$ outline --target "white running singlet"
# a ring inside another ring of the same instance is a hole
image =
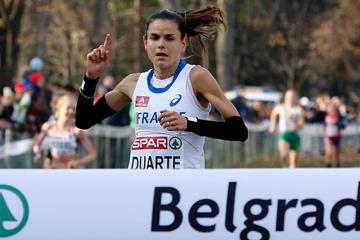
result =
[[[128,169],[176,169],[191,168],[200,169],[205,167],[203,147],[205,138],[190,132],[180,131],[169,131],[161,126],[158,120],[161,110],[177,111],[181,116],[197,117],[200,119],[207,119],[209,115],[210,106],[206,108],[202,107],[195,96],[190,79],[190,71],[194,66],[181,61],[177,70],[171,78],[163,80],[156,79],[151,70],[145,72],[140,75],[132,97],[132,102],[135,111],[135,138],[132,144],[129,164]],[[179,73],[182,66],[183,68]]]
[[[279,121],[279,130],[281,133],[285,132],[296,131],[296,124],[295,124],[301,116],[301,109],[299,106],[295,106],[292,108],[290,109],[283,104],[280,106]]]

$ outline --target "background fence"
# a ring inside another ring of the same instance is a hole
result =
[[[268,133],[268,121],[263,123],[254,125],[248,123],[249,133],[249,138],[245,143],[225,141],[221,140],[207,138],[205,144],[206,168],[227,168],[235,166],[242,161],[250,161],[264,158],[277,156],[277,136],[272,134]],[[114,127],[97,125],[87,131],[97,151],[98,156],[97,160],[89,167],[96,168],[126,168],[128,163],[132,130],[128,127]],[[7,129],[2,135],[0,139],[0,168],[41,168],[41,166],[34,165],[32,161],[33,157],[31,146],[32,139],[27,138],[23,139],[15,139],[11,131]],[[302,144],[301,149],[302,154],[315,155],[320,155],[323,151],[323,125],[313,124],[305,126],[301,133]],[[360,129],[358,125],[354,124],[348,126],[343,133],[343,144],[352,151],[357,152],[360,145]],[[47,151],[45,146],[44,151]]]

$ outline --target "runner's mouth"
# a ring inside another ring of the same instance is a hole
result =
[[[156,56],[161,57],[167,57],[168,55],[164,53],[157,53]]]

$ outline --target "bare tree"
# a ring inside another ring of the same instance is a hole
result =
[[[292,16],[289,16],[289,14],[281,14],[281,18],[285,31],[286,37],[284,46],[282,46],[279,57],[279,60],[276,64],[276,68],[280,71],[286,73],[287,77],[287,88],[296,88],[300,87],[305,79],[303,78],[304,74],[300,74],[298,73],[303,72],[306,65],[306,53],[308,48],[309,36],[309,28],[306,27],[307,22],[303,20],[306,19],[309,14],[311,2],[305,1],[298,7],[296,17]]]
[[[341,80],[356,81],[360,80],[360,34],[358,30],[360,25],[360,2],[356,0],[343,1],[340,1],[340,5],[329,18],[322,21],[314,32],[311,43],[312,57],[311,61],[316,72],[331,74]]]
[[[142,68],[141,63],[142,40],[141,33],[141,0],[134,0],[133,4],[134,12],[134,21],[133,34],[134,42],[133,40],[134,46],[134,71],[136,72],[140,72],[141,68]]]
[[[46,79],[64,84],[73,83],[80,80],[83,73],[84,54],[91,49],[90,39],[93,37],[93,26],[91,22],[93,14],[93,5],[82,1],[65,1],[43,0],[41,1],[27,1],[28,5],[23,20],[23,26],[19,40],[21,44],[21,63],[28,63],[29,59],[35,56],[41,57],[45,63],[44,73]]]
[[[19,0],[13,0],[9,1],[0,0],[0,79],[1,77],[0,86],[11,85],[13,78],[17,70],[18,64],[17,66],[20,48],[18,40],[19,35],[21,27],[21,21],[24,13],[25,7],[25,1]]]
[[[106,19],[107,11],[107,0],[95,0],[93,10],[93,23],[92,38],[91,40],[93,47],[97,47],[103,40],[105,35],[105,26],[107,18]]]
[[[86,25],[86,19],[90,20],[91,18],[90,14],[86,15],[86,13],[90,13],[90,9],[84,10],[87,7],[80,2],[63,2],[53,1],[51,10],[53,14],[51,25],[49,29],[50,33],[56,38],[48,42],[49,51],[47,59],[50,67],[61,76],[58,76],[64,84],[70,83],[76,79],[81,78],[77,74],[83,65],[85,49],[90,49],[88,40],[84,40],[90,35],[91,37],[92,27]]]
[[[235,16],[235,12],[237,1],[235,0],[218,0],[218,6],[224,10],[228,26],[227,31],[219,31],[217,36],[216,47],[216,64],[217,78],[221,84],[225,88],[230,88],[237,83],[236,74],[235,51],[234,47],[235,43],[235,23],[236,19]]]

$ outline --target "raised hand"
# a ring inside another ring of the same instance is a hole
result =
[[[109,58],[111,39],[110,34],[107,34],[105,38],[104,43],[99,46],[99,47],[94,49],[89,53],[87,54],[86,61],[86,69],[85,73],[88,78],[93,79],[97,79],[102,73],[109,64]]]

